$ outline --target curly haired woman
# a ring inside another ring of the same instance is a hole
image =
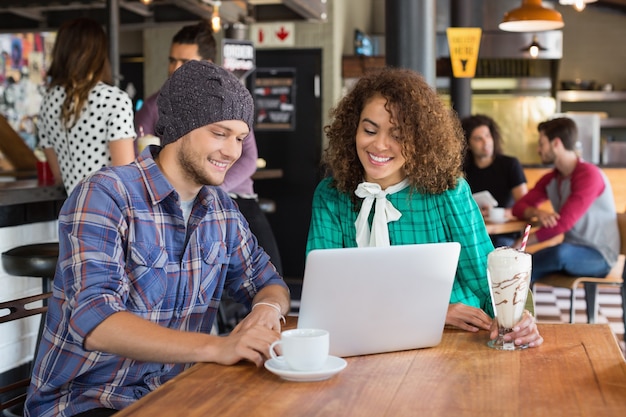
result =
[[[479,209],[473,200],[470,189],[462,174],[462,161],[464,153],[464,137],[457,117],[442,102],[420,75],[410,70],[389,68],[366,74],[331,112],[332,123],[324,128],[330,143],[324,153],[324,161],[331,176],[321,181],[314,194],[312,216],[307,245],[307,253],[312,249],[396,245],[455,241],[461,244],[461,254],[445,323],[468,331],[491,330],[492,339],[498,334],[492,320],[493,312],[486,273],[487,254],[493,250]],[[526,313],[510,337],[518,344],[540,345],[543,340],[530,313]]]

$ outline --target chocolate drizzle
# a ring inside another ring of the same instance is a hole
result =
[[[525,296],[528,290],[528,272],[520,272],[510,279],[504,280],[499,283],[492,283],[492,287],[494,294],[500,295],[507,289],[512,286],[515,286],[513,297],[513,306],[524,301],[526,297]],[[504,299],[496,304],[497,305],[504,305],[508,304],[509,300],[508,299]]]

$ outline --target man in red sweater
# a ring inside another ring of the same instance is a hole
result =
[[[512,212],[515,217],[527,219],[537,219],[541,226],[528,240],[529,245],[546,240],[562,233],[564,237],[563,243],[540,250],[533,255],[531,282],[553,272],[563,272],[568,274],[603,277],[608,273],[617,260],[620,241],[613,195],[610,184],[603,172],[596,166],[581,159],[575,151],[577,140],[577,127],[573,120],[562,117],[543,122],[538,125],[539,137],[538,152],[544,164],[554,164],[554,169],[542,177],[532,189],[513,206]],[[555,212],[546,211],[538,208],[548,198]]]

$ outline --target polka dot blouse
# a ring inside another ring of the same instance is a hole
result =
[[[134,128],[132,103],[128,95],[119,88],[102,83],[98,83],[89,94],[87,102],[77,123],[68,131],[61,120],[61,107],[66,95],[64,88],[57,86],[48,91],[43,100],[40,111],[38,122],[39,145],[43,148],[53,148],[57,156],[64,185],[69,195],[77,183],[89,174],[111,163],[110,151],[108,142],[125,138],[132,138],[136,136]]]

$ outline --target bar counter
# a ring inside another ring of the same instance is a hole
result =
[[[61,186],[39,186],[37,179],[22,179],[24,180],[4,181],[0,181],[0,227],[17,226],[19,225],[52,220],[56,220],[60,209],[66,198],[66,194],[65,189]]]
[[[39,186],[37,179],[16,179],[10,180],[6,178],[0,181],[0,227],[14,226],[43,221],[56,220],[60,209],[67,196],[64,187],[55,185],[49,186]],[[281,169],[261,169],[252,177],[256,180],[280,178],[283,174]]]
[[[0,206],[9,206],[18,204],[33,203],[52,201],[63,201],[66,197],[66,192],[62,186],[39,186],[37,179],[24,179],[26,180],[5,181],[0,182]]]

